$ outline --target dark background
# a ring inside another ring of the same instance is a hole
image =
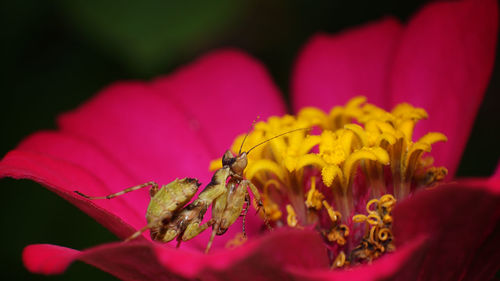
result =
[[[405,22],[425,1],[294,1],[274,0],[237,1],[229,0],[201,1],[140,1],[108,1],[88,0],[54,1],[26,0],[1,2],[0,21],[2,31],[0,113],[0,158],[17,145],[24,137],[37,130],[55,128],[55,119],[58,114],[76,107],[106,85],[116,80],[131,79],[148,79],[168,72],[211,49],[226,46],[236,46],[252,54],[265,64],[283,93],[288,93],[289,77],[296,54],[304,42],[317,31],[335,32],[389,15],[393,15]],[[21,253],[24,246],[34,243],[50,243],[81,249],[117,239],[113,235],[82,212],[34,182],[23,180],[1,179],[0,184],[2,199],[1,208],[2,244],[0,270],[3,280],[117,280],[108,274],[80,262],[71,265],[64,275],[47,277],[28,273],[21,264]],[[497,58],[492,79],[475,124],[458,172],[459,176],[487,176],[492,173],[499,157],[499,88],[500,70]]]

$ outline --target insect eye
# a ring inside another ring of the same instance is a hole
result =
[[[222,158],[222,162],[223,166],[232,165],[236,160],[236,159],[229,149],[223,156]]]
[[[223,158],[222,161],[223,166],[228,166],[229,164],[229,166],[233,164],[236,160],[237,159],[233,157],[231,158]]]

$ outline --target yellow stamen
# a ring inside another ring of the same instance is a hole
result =
[[[350,186],[355,170],[356,165],[359,161],[364,160],[370,160],[379,162],[384,165],[389,163],[389,157],[388,153],[384,150],[380,148],[374,147],[376,148],[368,148],[364,147],[364,148],[353,153],[347,158],[344,164],[343,169],[344,180],[343,185],[343,189],[346,190]]]
[[[343,174],[341,170],[338,166],[334,165],[326,165],[321,171],[321,173],[324,184],[328,187],[332,186],[334,180],[337,179],[343,184],[344,180]]]
[[[264,186],[264,191],[262,195],[261,194],[263,206],[264,207],[259,209],[255,201],[253,201],[254,208],[260,210],[259,214],[263,219],[267,218],[272,221],[277,221],[282,217],[282,213],[278,204],[277,204],[271,199],[270,192],[270,188],[271,186],[280,191],[280,183],[276,180],[272,179],[268,180]]]
[[[242,245],[247,241],[247,237],[242,233],[237,233],[234,238],[230,240],[225,244],[225,248],[227,248],[232,249]]]
[[[305,202],[306,206],[313,209],[320,210],[322,207],[322,200],[324,199],[324,195],[316,189],[316,179],[315,177],[311,177],[311,185],[310,189],[307,194],[307,198]]]
[[[215,171],[221,168],[222,168],[222,158],[220,158],[218,159],[213,160],[210,162],[209,169],[211,171]]]
[[[325,208],[326,209],[329,216],[332,222],[335,222],[340,221],[341,217],[341,216],[340,212],[334,210],[330,204],[327,201],[323,200],[322,203]]]
[[[319,109],[314,107],[306,107],[302,109],[301,109],[297,115],[299,120],[307,120],[313,126],[319,126],[322,128],[327,128],[328,126],[328,122],[326,113]]]
[[[249,163],[245,172],[245,174],[248,179],[252,179],[260,172],[268,172],[276,176],[279,180],[283,182],[285,178],[284,171],[279,167],[277,163],[270,160],[265,159],[261,159],[256,161],[252,163]]]
[[[332,265],[333,268],[341,268],[345,265],[346,261],[346,256],[344,252],[342,251],[341,250],[335,259]]]
[[[413,140],[414,130],[419,120],[429,118],[426,110],[403,103],[388,111],[367,102],[365,97],[355,97],[343,106],[336,106],[328,112],[312,107],[303,108],[297,115],[274,116],[265,121],[256,123],[253,131],[249,134],[243,146],[243,151],[275,136],[299,128],[315,128],[310,131],[303,130],[281,136],[259,146],[248,155],[248,164],[245,171],[245,177],[253,182],[260,192],[263,206],[259,214],[273,222],[274,227],[287,226],[298,228],[317,228],[329,246],[336,244],[336,256],[333,266],[347,266],[362,262],[370,262],[385,253],[395,249],[391,230],[393,219],[391,212],[398,200],[406,197],[416,188],[433,187],[447,175],[446,167],[433,167],[433,158],[427,156],[435,143],[448,140],[442,133],[429,132],[416,141]],[[354,249],[347,224],[357,228],[350,232],[364,231],[364,237]],[[245,135],[241,134],[232,145],[232,153],[237,153]],[[363,202],[366,197],[374,199],[368,201],[362,214],[356,214],[359,202]],[[221,158],[211,162],[210,169],[215,170],[221,167]],[[325,215],[329,216],[330,221],[322,219]],[[321,176],[321,180],[316,181],[316,176]],[[286,209],[286,220],[283,215]]]
[[[287,224],[291,227],[296,227],[298,226],[298,222],[296,216],[295,210],[293,208],[290,204],[287,204],[286,206],[287,214],[288,212],[287,219]]]
[[[361,243],[353,250],[353,257],[357,260],[365,260],[369,262],[378,257],[385,252],[392,251],[396,248],[392,243],[392,230],[391,232],[392,220],[391,212],[397,200],[390,194],[386,194],[379,199],[373,199],[368,202],[366,206],[366,210],[369,215],[368,216],[361,214],[353,216],[353,223],[360,223],[365,222],[367,227],[367,231]]]

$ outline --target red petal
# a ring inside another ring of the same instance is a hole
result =
[[[391,80],[393,103],[407,102],[426,109],[429,113],[429,121],[422,121],[416,136],[428,131],[439,131],[447,135],[449,142],[445,145],[436,145],[432,153],[438,165],[445,165],[453,176],[464,147],[477,110],[489,80],[494,60],[498,22],[498,9],[496,0],[442,2],[429,4],[411,20],[401,39],[401,44],[395,59]]]
[[[204,137],[203,141],[210,149],[212,158],[220,157],[230,146],[237,135],[246,132],[254,121],[259,115],[262,120],[272,115],[283,115],[285,111],[284,103],[280,94],[263,65],[253,58],[241,52],[234,50],[220,50],[206,55],[193,63],[182,68],[173,74],[156,80],[153,84],[161,93],[165,97],[171,101],[187,115],[191,126],[200,131]]]
[[[244,245],[233,250],[224,250],[205,255],[198,252],[178,250],[165,247],[155,243],[125,243],[107,244],[86,250],[80,253],[73,250],[53,245],[31,245],[27,247],[23,255],[26,266],[33,272],[49,274],[61,273],[70,263],[76,259],[84,261],[112,274],[123,280],[173,280],[186,278],[193,279],[200,278],[204,280],[219,280],[225,278],[229,280],[276,280],[289,279],[293,276],[288,272],[290,268],[301,269],[311,269],[326,268],[328,263],[324,246],[317,233],[311,232],[286,230],[276,231],[257,240],[251,240]],[[59,266],[45,266],[46,261]]]
[[[397,245],[401,246],[405,241],[410,241],[423,235],[429,237],[426,245],[427,251],[424,259],[417,271],[420,280],[460,280],[466,276],[466,280],[489,280],[500,268],[500,241],[497,236],[500,231],[500,192],[498,188],[491,185],[487,180],[482,181],[466,181],[439,187],[418,193],[413,197],[398,204],[394,212],[394,221],[393,230]]]
[[[366,95],[370,102],[382,106],[388,106],[389,99],[387,88],[390,69],[392,62],[392,55],[398,42],[401,31],[401,25],[395,20],[390,18],[373,23],[333,36],[322,34],[316,35],[308,42],[299,56],[292,81],[294,110],[297,110],[305,106],[315,106],[329,111],[334,105],[343,105],[352,97],[358,95]]]
[[[208,164],[211,159],[206,148],[202,136],[189,126],[190,122],[178,107],[147,84],[135,82],[118,83],[106,89],[78,109],[60,117],[59,122],[63,130],[95,144],[105,151],[125,168],[138,181],[134,184],[139,184],[153,180],[161,184],[165,184],[177,178],[188,177],[197,177],[206,182],[209,177]],[[117,187],[118,191],[124,187]]]

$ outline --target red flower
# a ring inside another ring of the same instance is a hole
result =
[[[72,190],[79,190],[87,194],[100,195],[152,180],[164,185],[176,177],[198,177],[204,184],[209,181],[208,162],[222,155],[237,134],[245,130],[256,116],[266,117],[285,114],[285,106],[264,68],[252,58],[235,50],[222,50],[207,55],[171,75],[149,82],[123,82],[110,86],[80,108],[58,118],[60,130],[39,132],[26,139],[0,162],[0,175],[16,178],[29,178],[43,184],[90,215],[122,239],[145,225],[144,215],[149,199],[146,192],[135,192],[114,200],[89,201],[76,195]],[[308,280],[412,280],[487,280],[500,268],[500,176],[489,180],[461,181],[418,193],[398,204],[393,214],[397,250],[367,265],[355,267],[349,270],[330,270],[323,242],[315,232],[282,229],[263,235],[259,234],[257,218],[249,216],[249,242],[233,250],[223,250],[221,246],[240,228],[235,225],[223,236],[216,238],[213,252],[205,256],[200,250],[206,246],[208,231],[178,249],[169,244],[150,243],[144,236],[131,243],[112,243],[81,251],[48,244],[27,246],[22,256],[29,271],[46,274],[62,273],[73,260],[82,260],[125,280],[182,280],[187,279],[274,280],[285,279]],[[498,21],[496,0],[472,1],[434,3],[425,7],[405,26],[390,18],[334,36],[318,35],[307,44],[299,57],[293,80],[293,104],[295,110],[307,105],[314,105],[324,109],[344,103],[353,95],[364,94],[373,103],[386,108],[403,101],[426,108],[431,118],[422,127],[444,133],[450,139],[447,145],[436,146],[433,152],[438,164],[445,165],[453,175],[492,69]]]

